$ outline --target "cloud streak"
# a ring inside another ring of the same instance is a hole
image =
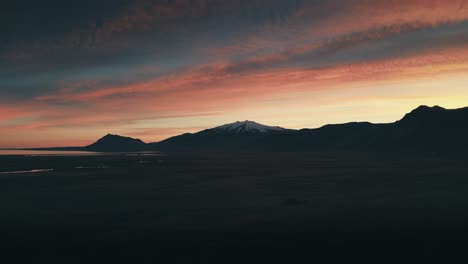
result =
[[[11,37],[0,45],[0,132],[13,136],[17,143],[39,129],[48,140],[64,131],[74,137],[81,126],[89,129],[83,141],[109,129],[140,135],[151,141],[151,133],[157,139],[172,133],[178,133],[180,128],[201,128],[211,123],[208,119],[228,122],[242,113],[254,113],[247,119],[255,119],[255,114],[271,108],[271,100],[295,94],[332,94],[341,89],[346,93],[358,85],[367,85],[400,82],[401,86],[423,78],[457,75],[466,70],[468,63],[468,1],[414,0],[402,1],[364,0],[332,1],[300,0],[289,1],[269,0],[231,1],[224,0],[138,1],[116,1],[110,10],[105,8],[112,3],[105,1],[98,5],[88,0],[72,5],[77,10],[96,10],[88,15],[69,15],[68,11],[58,17],[45,18],[46,24],[35,23],[19,5],[16,10],[31,25],[28,31],[16,22],[18,18],[6,14],[2,19],[15,22],[10,32],[5,27],[5,34]],[[180,120],[185,119],[200,120],[201,124],[186,126]],[[278,101],[279,107],[273,110],[281,116],[281,105],[291,103]],[[140,134],[133,126],[143,123],[154,127],[140,126]],[[52,7],[56,0],[47,0],[46,4]],[[180,122],[164,127],[164,122]],[[297,99],[296,103],[307,105],[304,101]],[[60,18],[60,26],[47,25],[56,23]],[[407,98],[402,92],[397,98]]]

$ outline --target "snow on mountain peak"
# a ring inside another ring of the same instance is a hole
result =
[[[286,129],[276,126],[275,127],[271,126],[268,126],[257,123],[253,121],[252,121],[247,120],[242,122],[238,121],[237,122],[224,125],[214,128],[216,130],[230,132],[238,133],[249,132],[259,132],[264,133],[262,132],[277,131],[282,131],[286,130]]]

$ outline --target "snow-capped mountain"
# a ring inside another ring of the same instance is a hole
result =
[[[374,124],[367,122],[355,122],[343,124],[327,125],[314,129],[293,130],[264,125],[251,121],[235,122],[192,134],[185,134],[169,138],[163,141],[146,144],[140,140],[114,135],[107,135],[91,145],[85,147],[51,148],[47,150],[57,150],[120,151],[151,151],[186,152],[207,151],[224,152],[228,153],[243,151],[282,151],[286,152],[305,151],[397,151],[422,151],[426,152],[461,151],[468,149],[468,122],[468,108],[452,109],[446,109],[439,107],[420,106],[397,122],[384,124]]]
[[[246,133],[261,133],[277,131],[286,131],[287,129],[281,127],[275,126],[268,126],[251,121],[247,120],[242,122],[238,121],[234,123],[226,124],[221,126],[206,130],[206,132],[227,133],[235,134]]]

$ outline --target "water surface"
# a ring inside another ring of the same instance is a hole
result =
[[[66,151],[44,150],[0,150],[0,156],[108,156],[115,155],[138,156],[155,156],[164,155],[159,152],[102,152],[80,151]]]
[[[64,156],[88,156],[103,155],[103,153],[94,152],[82,151],[52,151],[32,150],[0,150],[0,156],[6,156],[4,155],[11,156]]]
[[[7,174],[24,174],[35,173],[50,172],[55,170],[53,169],[33,169],[33,170],[15,171],[10,171],[0,172],[0,175]]]

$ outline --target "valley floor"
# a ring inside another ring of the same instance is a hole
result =
[[[345,259],[349,260],[367,258],[379,263],[391,258],[401,259],[431,257],[439,252],[445,258],[457,258],[466,253],[468,232],[468,166],[467,156],[431,154],[373,154],[319,153],[295,154],[282,153],[239,155],[180,154],[157,156],[24,157],[20,156],[0,156],[0,171],[54,170],[20,174],[0,174],[0,239],[2,255],[11,259],[8,263],[20,263],[29,259],[39,263],[56,260],[66,263],[114,262],[153,263],[166,259],[163,263],[182,262],[186,263],[214,261],[221,264],[231,261],[264,263],[270,261],[297,262],[292,260]]]

